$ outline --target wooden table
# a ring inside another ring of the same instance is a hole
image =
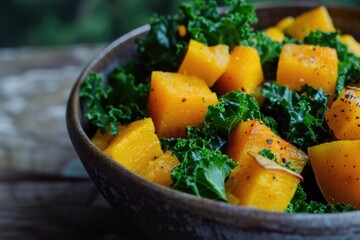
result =
[[[119,219],[127,217],[117,215],[104,200],[88,177],[70,142],[66,129],[65,118],[66,103],[71,87],[85,65],[102,49],[105,45],[78,45],[69,47],[0,49],[0,240],[14,239],[19,240],[34,239],[139,239],[134,234],[121,227]]]

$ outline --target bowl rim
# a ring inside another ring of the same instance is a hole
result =
[[[132,182],[138,184],[147,189],[154,195],[161,195],[170,200],[169,202],[176,201],[182,203],[177,207],[191,211],[195,208],[206,216],[212,219],[217,216],[215,220],[231,224],[245,218],[256,219],[264,219],[266,224],[272,221],[281,221],[288,224],[291,223],[294,228],[309,229],[329,228],[329,222],[331,222],[331,228],[335,227],[343,226],[344,221],[360,224],[360,211],[345,212],[337,213],[318,213],[314,214],[304,213],[298,213],[276,212],[263,210],[250,207],[237,206],[227,203],[204,198],[200,198],[193,195],[156,184],[129,170],[106,155],[92,143],[82,127],[79,115],[81,112],[79,96],[79,88],[81,83],[93,68],[103,58],[110,55],[113,49],[137,38],[141,35],[150,30],[150,25],[146,24],[131,31],[121,36],[109,44],[88,63],[77,79],[71,91],[67,107],[67,124],[68,130],[71,127],[84,143],[84,145],[92,150],[96,157],[103,159],[106,165],[111,167],[116,171],[118,175],[124,175]],[[282,7],[288,7],[299,6],[299,3],[286,3],[278,6]],[[261,4],[254,6],[269,7],[277,6],[276,4]],[[300,4],[301,6],[310,7],[314,6],[314,3],[305,3]],[[303,224],[311,220],[312,224]],[[333,4],[328,7],[333,7]],[[340,7],[348,9],[347,7]]]

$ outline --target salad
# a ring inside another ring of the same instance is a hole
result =
[[[322,6],[310,10],[298,16],[289,16],[268,29],[256,30],[252,27],[257,21],[254,6],[242,0],[227,0],[222,3],[228,8],[221,13],[216,1],[195,0],[181,4],[176,15],[162,16],[155,15],[150,22],[151,28],[146,36],[137,40],[138,58],[114,69],[107,77],[92,71],[81,85],[80,98],[86,102],[85,117],[98,129],[92,140],[103,152],[132,171],[153,182],[184,192],[232,204],[274,211],[318,213],[352,211],[360,207],[360,166],[357,161],[360,154],[360,89],[355,86],[360,79],[360,44],[350,35],[342,34],[334,25],[326,8]]]

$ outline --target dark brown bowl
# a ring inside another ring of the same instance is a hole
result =
[[[119,212],[126,222],[145,238],[153,239],[293,239],[360,239],[360,211],[344,213],[328,214],[295,214],[268,212],[251,208],[234,206],[229,204],[200,198],[157,185],[142,178],[131,172],[108,157],[95,147],[90,140],[91,128],[87,120],[83,118],[79,98],[79,86],[91,70],[107,74],[115,66],[134,57],[136,48],[134,40],[148,32],[149,26],[143,26],[121,37],[112,43],[88,64],[73,87],[68,103],[66,120],[69,134],[73,144],[83,164],[97,187],[114,209]],[[257,13],[260,20],[259,28],[272,25],[282,18],[291,15],[295,16],[304,11],[315,6],[310,4],[276,6],[267,4],[259,4],[257,8]],[[360,9],[345,7],[327,6],[337,28],[343,29],[343,33],[350,33],[360,40]]]

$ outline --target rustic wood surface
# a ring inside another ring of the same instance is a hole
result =
[[[69,47],[47,48],[32,48],[0,49],[0,240],[14,239],[18,240],[27,239],[139,239],[135,235],[120,224],[121,220],[126,220],[126,216],[117,215],[98,192],[88,177],[70,142],[66,129],[65,118],[66,101],[71,88],[84,66],[102,49],[103,45],[78,45]]]

